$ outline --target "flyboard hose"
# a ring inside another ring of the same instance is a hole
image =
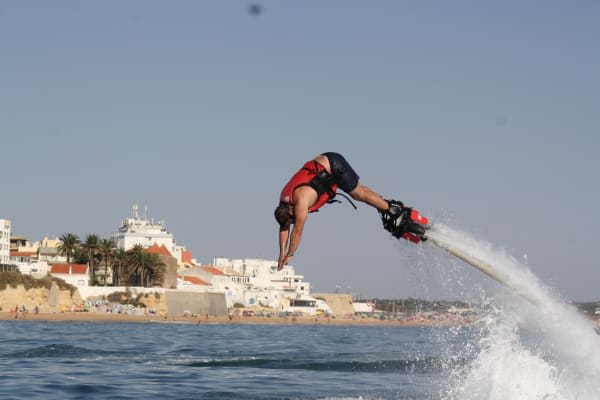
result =
[[[427,241],[432,243],[465,262],[487,275],[496,281],[515,291],[520,296],[532,303],[537,303],[534,299],[522,290],[508,282],[489,265],[476,257],[470,255],[436,238],[435,233],[430,231],[429,220],[414,209],[409,208],[405,222],[400,227],[400,231],[392,232],[395,237],[399,238],[403,238],[414,243],[422,241]]]
[[[479,259],[439,241],[429,235],[426,234],[421,237],[431,243],[441,248],[447,252],[462,260],[490,277],[496,281],[511,289],[526,300],[534,304],[537,302],[534,299],[522,290],[509,283],[493,270],[493,268]]]
[[[449,246],[429,236],[424,236],[428,241],[436,245],[451,254],[473,266],[493,279],[502,284],[507,285],[504,279],[503,279],[496,273],[491,269],[491,267],[484,263],[480,260],[463,252],[459,250]]]

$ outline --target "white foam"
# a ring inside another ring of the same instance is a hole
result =
[[[510,286],[527,295],[533,302],[523,300],[518,295],[496,296],[491,301],[494,309],[485,318],[479,345],[481,349],[470,364],[452,376],[453,381],[444,398],[467,400],[542,399],[547,400],[600,399],[600,338],[593,329],[592,322],[571,306],[557,298],[527,267],[503,250],[466,234],[443,225],[435,225],[431,232],[435,239],[455,247],[492,267]],[[482,279],[490,279],[482,274]]]

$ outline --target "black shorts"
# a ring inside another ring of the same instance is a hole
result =
[[[357,186],[359,181],[359,177],[343,156],[338,153],[332,152],[323,153],[328,159],[330,164],[331,172],[335,182],[344,192],[349,193],[353,191]]]

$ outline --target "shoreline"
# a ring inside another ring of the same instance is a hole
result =
[[[461,326],[468,325],[468,322],[428,320],[423,321],[409,320],[389,320],[367,319],[333,318],[295,317],[282,318],[278,317],[236,317],[232,318],[212,316],[196,317],[184,316],[172,316],[164,317],[156,315],[142,315],[118,314],[99,312],[59,312],[45,313],[41,312],[38,314],[28,313],[15,318],[14,312],[6,311],[0,311],[0,320],[25,321],[70,322],[86,322],[97,323],[106,322],[139,323],[220,324],[253,324],[276,325],[328,325],[383,326]]]

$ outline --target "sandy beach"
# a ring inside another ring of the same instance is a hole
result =
[[[72,322],[116,322],[139,323],[179,323],[202,324],[297,324],[332,325],[354,325],[377,326],[395,326],[454,325],[458,324],[452,321],[394,320],[333,318],[297,317],[293,318],[267,317],[236,317],[232,318],[211,316],[194,317],[178,316],[137,315],[96,312],[77,312],[27,313],[16,318],[14,312],[2,311],[0,315],[0,320],[29,321]]]

